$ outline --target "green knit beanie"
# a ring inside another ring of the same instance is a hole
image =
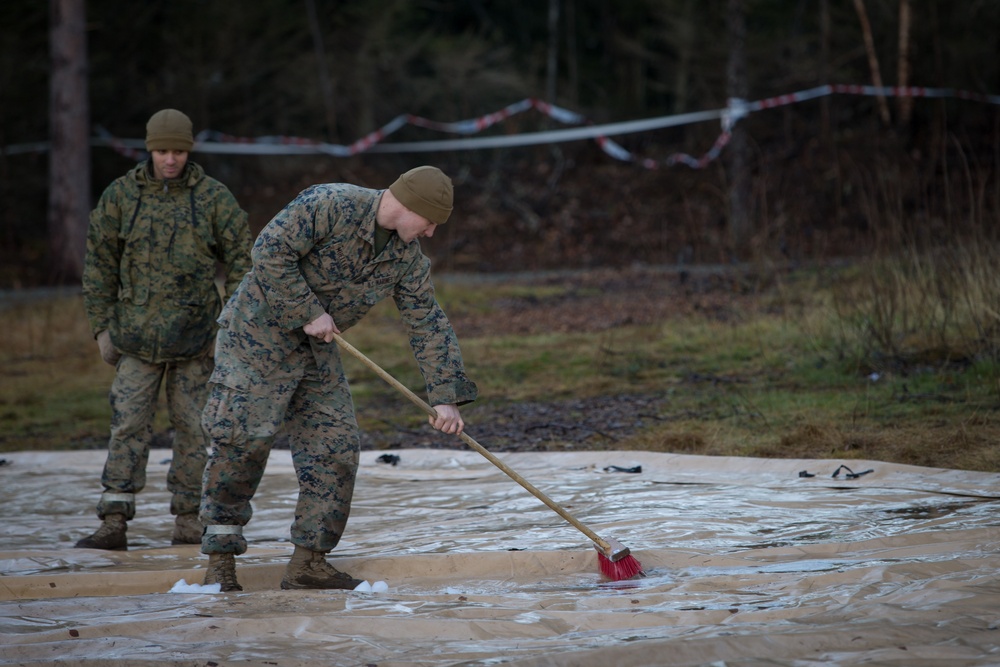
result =
[[[431,166],[422,166],[410,170],[399,176],[389,189],[398,201],[411,211],[427,219],[435,224],[442,224],[447,221],[453,209],[453,186],[450,178],[439,169]]]
[[[146,147],[148,151],[159,150],[176,150],[191,151],[194,144],[192,129],[192,123],[189,117],[180,111],[173,109],[165,109],[155,113],[148,121],[146,127]]]

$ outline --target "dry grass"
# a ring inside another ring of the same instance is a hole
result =
[[[56,296],[13,305],[1,311],[5,322],[5,343],[0,354],[0,379],[0,446],[3,450],[24,449],[58,449],[106,440],[110,410],[107,403],[107,396],[114,370],[102,362],[89,330],[79,297]]]
[[[478,440],[489,445],[558,450],[613,447],[709,455],[880,460],[936,467],[1000,472],[998,399],[993,332],[991,273],[975,263],[963,280],[949,276],[965,300],[941,289],[936,304],[911,266],[895,274],[892,263],[798,272],[774,270],[680,276],[670,271],[633,270],[479,280],[458,276],[438,278],[439,296],[458,331],[471,377],[481,386],[481,399],[464,411]],[[0,450],[103,447],[109,415],[106,397],[113,370],[101,363],[86,325],[78,295],[7,308],[8,330],[0,390]],[[408,442],[427,431],[422,417],[368,370],[345,358],[362,428],[373,436],[404,432]],[[423,386],[392,305],[384,303],[346,337],[418,394]],[[156,429],[166,429],[162,413]],[[936,269],[919,266],[930,277]]]

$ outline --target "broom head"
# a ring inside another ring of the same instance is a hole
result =
[[[614,539],[608,539],[607,544],[608,548],[606,549],[595,543],[595,548],[598,552],[599,566],[602,574],[613,581],[620,581],[644,574],[641,564],[636,558],[631,555],[629,549]]]

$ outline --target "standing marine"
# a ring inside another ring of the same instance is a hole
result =
[[[114,550],[128,549],[127,522],[136,515],[136,495],[145,487],[147,462],[152,442],[154,414],[162,384],[173,433],[173,450],[167,478],[171,514],[175,515],[172,544],[198,544],[203,530],[198,520],[202,476],[207,456],[207,440],[200,421],[207,395],[207,382],[214,368],[213,351],[222,304],[232,294],[249,268],[251,238],[246,215],[229,189],[188,158],[194,144],[191,119],[179,110],[165,109],[153,114],[146,125],[146,146],[151,156],[108,185],[90,217],[82,285],[85,310],[103,360],[116,368],[109,396],[112,413],[108,453],[101,480],[104,489],[95,508],[102,523],[95,533],[78,541],[75,547]],[[222,285],[216,285],[221,266]]]

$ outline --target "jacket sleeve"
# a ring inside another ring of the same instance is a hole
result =
[[[443,310],[437,302],[430,276],[430,260],[420,252],[405,273],[405,277],[397,284],[394,299],[402,319],[409,329],[411,347],[425,382],[430,405],[454,404],[461,405],[474,401],[478,395],[478,388],[466,375],[458,340],[451,324]]]
[[[216,257],[223,266],[224,274],[224,299],[228,301],[251,266],[250,252],[251,240],[247,213],[242,209],[228,188],[222,187],[220,194],[216,199],[213,225],[216,247]]]
[[[101,331],[109,328],[114,316],[120,285],[119,275],[121,255],[119,243],[119,233],[122,215],[126,214],[122,209],[123,194],[120,187],[113,183],[103,193],[96,207],[90,214],[82,279],[82,291],[85,310],[94,337]]]

